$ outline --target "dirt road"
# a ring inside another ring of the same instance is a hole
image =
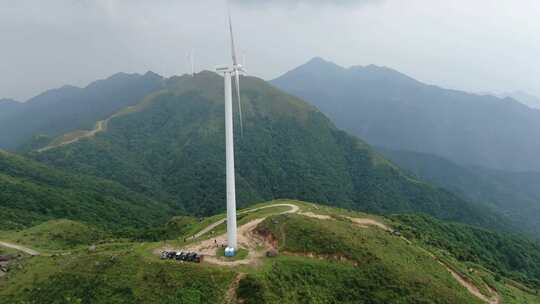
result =
[[[0,246],[17,250],[28,254],[32,256],[36,256],[40,255],[40,253],[34,250],[18,245],[6,242],[4,242],[0,241]]]
[[[68,140],[63,141],[59,143],[48,146],[37,150],[40,153],[63,146],[75,143],[83,139],[93,137],[98,133],[105,131],[106,125],[109,119],[105,120],[99,121],[96,124],[94,129],[89,131],[77,131],[76,135],[72,138]],[[71,134],[66,134],[67,137]]]
[[[299,207],[293,204],[276,204],[274,205],[266,206],[248,210],[241,212],[238,213],[238,215],[255,212],[260,210],[277,207],[289,207],[292,209],[283,213],[294,213],[298,212],[299,208]],[[210,225],[202,230],[196,234],[188,238],[189,239],[196,239],[206,234],[225,222],[226,218],[223,219],[218,221]]]

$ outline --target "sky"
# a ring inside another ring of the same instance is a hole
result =
[[[376,64],[393,68],[426,83],[473,92],[501,92],[522,90],[540,97],[540,0],[462,0],[444,1],[422,0],[230,0],[238,48],[250,75],[272,79],[318,56],[344,66]],[[24,101],[48,89],[69,85],[85,86],[93,80],[105,78],[117,72],[142,73],[150,70],[166,77],[190,72],[188,53],[193,50],[197,70],[210,69],[231,62],[226,25],[226,0],[0,0],[0,96]]]

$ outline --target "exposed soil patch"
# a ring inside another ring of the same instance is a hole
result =
[[[17,250],[28,254],[32,256],[36,256],[40,255],[40,253],[34,250],[24,247],[20,245],[12,244],[13,243],[4,242],[0,241],[0,246]]]
[[[234,280],[233,281],[230,285],[226,295],[225,302],[223,303],[230,304],[238,303],[237,291],[239,284],[239,282],[247,275],[244,273],[238,273]]]
[[[461,275],[453,270],[449,267],[440,261],[437,261],[446,268],[457,282],[464,287],[473,295],[483,301],[490,304],[500,304],[501,301],[500,296],[497,292],[490,287],[486,285],[488,289],[493,295],[490,299],[483,294],[482,294],[478,288],[466,278]]]
[[[315,218],[323,220],[332,220],[332,217],[331,217],[327,215],[316,214],[312,212],[303,212],[298,214],[313,218]]]
[[[365,218],[356,218],[348,217],[352,222],[360,226],[360,227],[367,228],[370,226],[375,226],[386,231],[392,232],[393,230],[386,225],[380,222],[373,219]]]

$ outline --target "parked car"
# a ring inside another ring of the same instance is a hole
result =
[[[179,261],[183,261],[197,263],[201,263],[203,259],[203,256],[198,254],[195,252],[190,252],[178,251],[180,252],[172,251],[162,251],[160,255],[161,260],[162,259],[173,259]]]

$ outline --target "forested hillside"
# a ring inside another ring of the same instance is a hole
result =
[[[512,172],[475,167],[461,166],[437,156],[407,151],[397,151],[380,148],[377,150],[404,169],[424,180],[435,185],[445,188],[471,201],[487,203],[501,213],[507,215],[515,224],[523,227],[528,230],[530,235],[537,238],[540,234],[540,173],[532,172]]]
[[[114,229],[130,227],[142,227],[166,221],[172,214],[171,210],[166,204],[160,203],[132,191],[117,183],[92,177],[70,174],[54,169],[25,158],[4,152],[0,150],[0,230],[17,229],[30,226],[51,219],[65,218],[94,224],[103,227]]]
[[[503,226],[504,220],[488,210],[470,204],[448,192],[411,178],[372,150],[366,143],[339,130],[319,111],[301,100],[288,95],[255,78],[243,78],[242,91],[244,110],[244,137],[236,129],[237,169],[237,190],[240,206],[276,198],[295,198],[377,213],[422,212],[444,219],[450,219],[488,227]],[[174,201],[176,207],[193,214],[208,215],[221,211],[225,207],[223,87],[223,79],[214,73],[204,72],[192,77],[175,77],[167,81],[168,89],[145,100],[138,110],[116,117],[109,122],[107,131],[89,139],[42,153],[32,152],[32,157],[48,164],[74,172],[98,176],[116,181],[131,189],[164,201]]]

